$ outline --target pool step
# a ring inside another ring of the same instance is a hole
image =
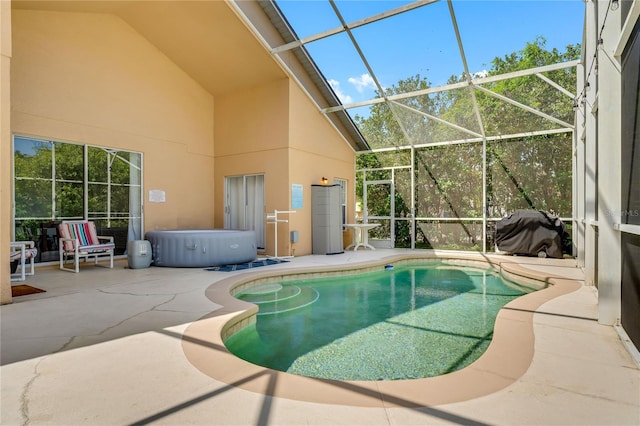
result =
[[[242,300],[257,304],[259,307],[258,315],[266,315],[286,312],[302,308],[315,302],[319,296],[318,292],[314,289],[309,287],[287,286],[283,286],[279,284],[267,284],[251,288],[236,295],[236,297]]]

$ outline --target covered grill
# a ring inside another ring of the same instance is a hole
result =
[[[563,258],[563,253],[570,253],[571,247],[570,239],[560,218],[545,211],[531,210],[518,210],[499,221],[496,225],[495,238],[497,250],[513,254],[528,255],[543,257]]]

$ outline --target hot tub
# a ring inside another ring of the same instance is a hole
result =
[[[159,230],[146,232],[145,238],[151,243],[154,266],[177,267],[205,267],[249,262],[257,258],[257,250],[255,232],[250,230],[207,229],[202,230],[192,229],[178,230]]]

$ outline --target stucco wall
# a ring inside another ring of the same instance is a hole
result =
[[[224,227],[224,185],[225,177],[252,174],[265,174],[265,206],[267,213],[276,210],[287,210],[289,205],[288,146],[288,82],[285,78],[274,82],[216,98],[215,129],[216,150],[215,159],[216,227]],[[278,230],[278,255],[288,254],[288,224],[282,224]],[[266,229],[266,252],[271,254],[275,253],[273,227],[269,225]]]
[[[338,177],[349,181],[349,205],[353,207],[354,152],[294,81],[283,79],[272,83],[216,98],[215,129],[216,150],[215,159],[216,227],[222,227],[224,223],[224,177],[261,173],[265,176],[266,213],[276,210],[291,210],[291,184],[303,184],[303,207],[293,214],[281,217],[290,221],[278,224],[278,255],[291,255],[295,249],[295,255],[311,254],[312,248],[311,221],[311,185],[319,183],[323,175],[331,179]],[[274,255],[274,226],[268,225],[266,229],[266,250],[268,254]],[[299,231],[299,241],[292,247],[289,236],[291,230]]]
[[[13,10],[13,49],[11,88],[12,132],[64,141],[110,147],[142,152],[144,161],[145,229],[213,226],[213,97],[131,27],[115,15],[21,10]],[[148,203],[146,195],[152,188],[166,191],[166,203]]]
[[[11,7],[10,2],[0,1],[0,259],[8,259],[9,251],[11,219],[12,212],[11,205],[11,190],[12,186],[11,175],[12,154],[11,145],[10,110],[10,76],[11,54]],[[0,265],[0,304],[11,303],[11,287],[9,262],[3,261]]]
[[[28,136],[142,152],[144,156],[144,229],[224,227],[224,177],[260,173],[265,175],[266,211],[291,209],[291,183],[304,185],[304,207],[290,217],[290,223],[279,226],[278,254],[290,254],[289,230],[300,231],[300,241],[295,245],[296,255],[310,254],[311,250],[311,226],[310,185],[318,182],[322,176],[349,180],[349,207],[353,207],[353,151],[293,80],[283,78],[216,97],[212,95],[120,17],[112,14],[17,9],[13,11],[11,38],[13,45],[11,88],[11,132]],[[152,189],[165,190],[166,203],[148,203],[147,194]],[[266,226],[267,254],[274,253],[273,227]],[[11,184],[3,182],[3,190],[11,190]],[[8,238],[3,233],[3,246],[8,246]],[[10,214],[10,208],[3,206],[3,214]]]
[[[304,185],[304,214],[296,216],[293,220],[294,229],[302,229],[307,230],[308,235],[301,236],[301,244],[297,244],[296,252],[311,253],[311,184],[321,184],[322,177],[326,177],[329,184],[334,184],[334,178],[347,179],[347,222],[354,222],[355,171],[355,152],[318,110],[300,88],[292,82],[290,93],[290,143],[291,147],[290,162],[290,178],[292,182]]]

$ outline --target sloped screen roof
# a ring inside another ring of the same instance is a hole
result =
[[[266,1],[259,2],[286,42],[273,48],[274,55],[293,51],[324,97],[324,112],[332,121],[340,123],[344,133],[358,151],[381,150],[498,139],[573,131],[573,108],[576,97],[576,75],[582,32],[584,3],[579,0],[555,1],[474,1],[467,0],[371,1]]]

